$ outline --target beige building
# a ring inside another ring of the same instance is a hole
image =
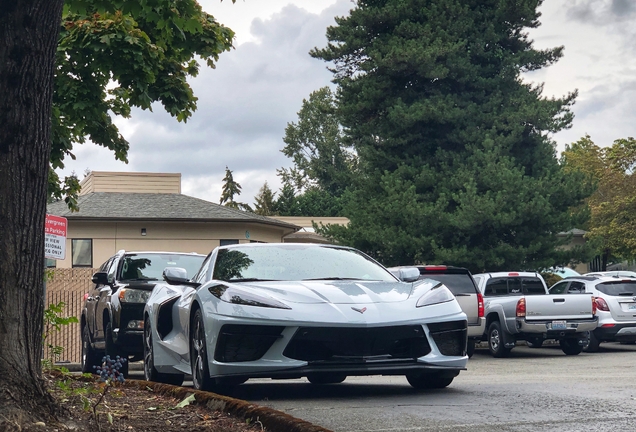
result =
[[[82,189],[78,200],[79,212],[71,212],[64,201],[48,204],[47,213],[67,218],[68,224],[65,260],[49,261],[49,266],[61,268],[82,267],[96,268],[119,250],[148,250],[208,253],[217,246],[225,244],[257,242],[283,242],[285,237],[303,229],[290,221],[264,217],[248,212],[237,210],[181,194],[181,174],[150,173],[91,172],[81,183]]]

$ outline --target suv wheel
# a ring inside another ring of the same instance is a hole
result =
[[[600,342],[596,336],[595,336],[593,331],[589,333],[589,342],[587,346],[583,349],[586,352],[597,352],[599,349]]]
[[[100,365],[101,361],[100,354],[91,346],[90,339],[89,331],[87,325],[85,325],[82,330],[81,360],[81,371],[84,373],[96,373],[95,367]]]
[[[127,356],[123,355],[118,348],[114,342],[112,328],[112,323],[109,322],[106,327],[105,332],[105,351],[107,355],[114,359],[118,356],[127,360]],[[122,365],[119,370],[123,374],[124,378],[128,378],[129,370],[129,362],[127,361],[122,363]]]

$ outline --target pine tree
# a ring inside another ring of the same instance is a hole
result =
[[[275,206],[275,195],[277,194],[272,191],[267,182],[261,187],[257,196],[255,196],[255,206],[254,213],[264,216],[271,216],[276,215]]]
[[[252,211],[251,207],[247,204],[235,201],[233,197],[240,195],[241,190],[242,188],[240,184],[233,179],[233,173],[226,165],[225,171],[225,175],[223,179],[222,194],[220,198],[220,204],[231,208],[248,211]]]
[[[388,264],[407,264],[416,261],[463,265],[475,270],[519,269],[549,267],[558,254],[557,232],[573,228],[569,208],[580,203],[586,192],[558,163],[554,144],[548,136],[570,125],[576,91],[562,98],[547,99],[541,96],[542,86],[528,84],[521,79],[521,72],[536,70],[558,61],[564,48],[536,50],[526,31],[538,26],[540,0],[499,1],[489,0],[359,0],[349,16],[336,19],[337,26],[327,28],[328,47],[311,51],[313,56],[331,62],[337,93],[340,120],[359,157],[360,168],[345,213],[351,221],[347,229],[338,229],[339,240],[366,250]]]

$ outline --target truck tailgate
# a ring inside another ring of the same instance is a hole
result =
[[[593,316],[591,294],[561,295],[555,294],[553,295],[537,295],[525,296],[526,308],[526,321],[545,320],[564,320],[591,319]]]

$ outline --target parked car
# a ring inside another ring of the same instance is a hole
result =
[[[557,283],[550,288],[550,293],[563,295],[572,294],[591,294],[595,299],[597,307],[598,325],[590,334],[589,344],[583,349],[588,352],[598,351],[600,342],[613,341],[628,343],[636,343],[636,279],[618,276],[578,276],[565,279]]]
[[[586,273],[582,276],[608,276],[623,277],[627,277],[636,278],[636,272],[632,271],[622,270],[616,270],[612,271],[608,271],[592,272]]]
[[[485,332],[484,299],[482,295],[479,291],[469,270],[465,268],[452,266],[440,265],[418,265],[416,267],[420,273],[420,280],[429,278],[441,282],[453,293],[462,309],[467,316],[468,326],[468,332],[467,353],[470,358],[474,353],[476,343],[480,342]],[[388,269],[393,272],[399,270],[400,266]]]
[[[144,372],[146,380],[181,383],[185,374],[192,374],[194,389],[219,391],[257,377],[279,379],[306,377],[313,384],[333,384],[342,382],[349,376],[372,375],[404,375],[414,388],[442,388],[448,386],[466,365],[466,316],[450,291],[438,281],[418,281],[419,271],[414,268],[401,268],[398,279],[384,267],[358,250],[334,245],[254,243],[218,247],[209,254],[198,273],[190,281],[179,268],[165,269],[166,284],[157,285],[145,307],[144,341]]]
[[[596,303],[591,295],[572,296],[558,295],[550,295],[544,280],[539,273],[532,272],[499,272],[473,275],[485,300],[486,331],[485,338],[488,342],[489,350],[494,357],[506,357],[519,340],[529,341],[533,346],[541,346],[546,339],[558,340],[562,350],[566,355],[578,355],[588,343],[589,331],[596,328],[598,320],[596,316]]]
[[[103,355],[107,354],[114,358],[118,356],[134,361],[142,359],[143,349],[143,311],[145,302],[158,281],[162,280],[162,273],[165,268],[171,266],[179,266],[188,274],[193,275],[199,268],[206,255],[191,253],[165,252],[134,252],[121,250],[106,261],[92,277],[92,281],[95,285],[85,296],[80,320],[82,341],[81,366],[83,372],[94,372],[94,366],[100,365]],[[121,371],[127,376],[128,364],[126,361]]]

